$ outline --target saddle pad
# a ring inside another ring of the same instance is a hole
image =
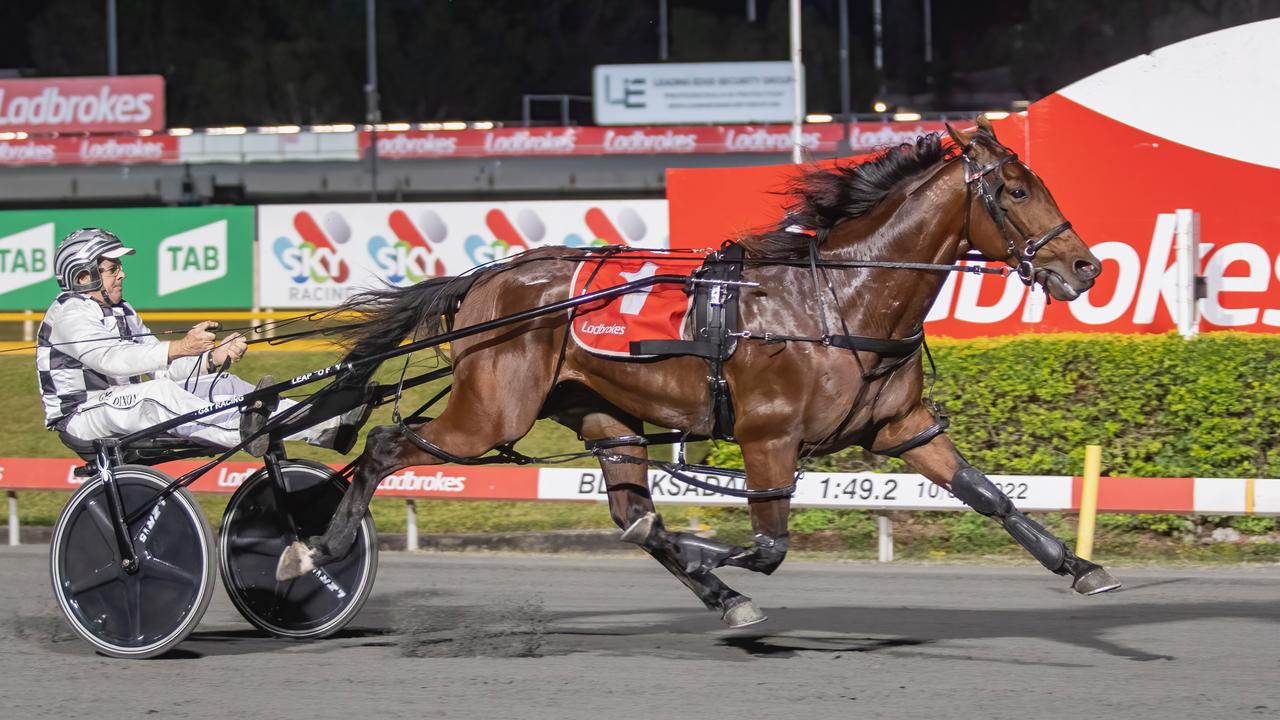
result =
[[[631,343],[646,340],[682,340],[686,317],[692,305],[692,298],[680,283],[660,283],[604,301],[579,307],[572,317],[571,335],[578,346],[594,354],[612,357],[655,357],[651,355],[635,355],[630,352]],[[705,255],[651,250],[614,253],[578,264],[572,280],[573,297],[658,275],[680,275],[688,277],[700,266]]]

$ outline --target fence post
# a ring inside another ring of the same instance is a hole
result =
[[[878,561],[882,563],[893,562],[894,547],[893,543],[892,524],[890,518],[886,515],[882,514],[877,516],[878,540]]]
[[[1197,279],[1199,275],[1199,214],[1190,209],[1177,209],[1175,213],[1175,244],[1176,272],[1175,296],[1178,310],[1176,320],[1179,333],[1185,338],[1193,337],[1198,334],[1199,324]]]
[[[29,343],[35,341],[35,313],[30,310],[24,310],[24,318],[22,326],[23,338],[23,342]]]
[[[14,490],[7,491],[9,513],[8,514],[8,545],[13,546],[20,545],[20,528],[18,512],[17,496]]]
[[[1093,546],[1097,507],[1097,498],[1101,459],[1101,446],[1089,444],[1086,448],[1084,471],[1082,486],[1076,555],[1086,560],[1091,560]]]
[[[419,551],[419,544],[416,509],[416,501],[413,499],[406,499],[406,551]]]

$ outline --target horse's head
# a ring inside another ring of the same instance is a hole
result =
[[[1004,262],[1016,269],[1025,284],[1041,283],[1055,299],[1067,301],[1074,299],[1092,286],[1101,269],[1100,263],[1071,227],[1042,181],[1006,147],[1000,144],[985,117],[979,117],[977,131],[970,134],[947,126],[949,134],[960,150],[969,204],[966,208],[966,230],[971,248],[988,258]]]

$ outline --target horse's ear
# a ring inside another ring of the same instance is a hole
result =
[[[977,127],[991,136],[991,138],[996,139],[996,137],[993,126],[988,118],[985,114],[979,114],[976,119]]]
[[[971,136],[963,131],[954,128],[949,123],[945,123],[946,130],[953,141],[958,147],[963,148],[969,144],[971,140]]]

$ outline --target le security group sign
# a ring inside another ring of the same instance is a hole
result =
[[[609,65],[595,66],[593,74],[593,101],[596,123],[600,125],[660,125],[714,123],[783,123],[792,121],[796,89],[790,62],[736,62],[732,63],[676,63]]]

